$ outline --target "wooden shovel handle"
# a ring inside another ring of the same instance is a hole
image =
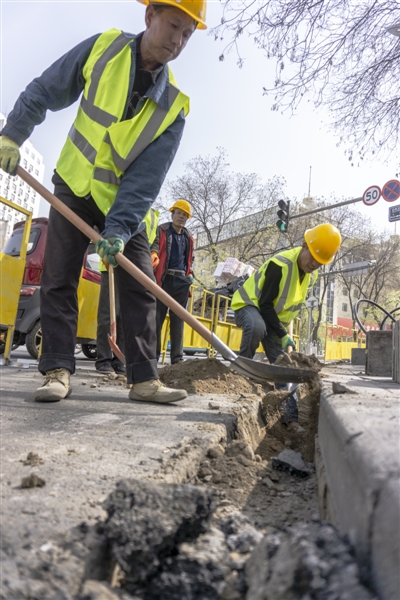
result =
[[[110,264],[108,268],[109,286],[109,292],[110,314],[110,336],[116,344],[116,317],[115,296],[114,273],[114,267]]]

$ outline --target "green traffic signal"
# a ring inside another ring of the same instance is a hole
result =
[[[280,231],[285,232],[287,231],[287,226],[285,222],[281,220],[278,220],[276,223],[276,224]]]
[[[289,220],[289,213],[290,201],[285,202],[284,200],[280,200],[278,203],[279,210],[277,211],[277,215],[279,219],[276,223],[277,226],[280,231],[285,232],[288,230]]]

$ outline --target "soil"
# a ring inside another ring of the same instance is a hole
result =
[[[318,515],[317,486],[314,464],[315,437],[317,432],[320,385],[318,376],[297,388],[299,422],[286,425],[280,422],[281,413],[280,404],[289,392],[275,390],[272,385],[262,386],[234,373],[216,359],[203,360],[187,361],[162,368],[160,378],[166,385],[184,388],[197,394],[208,393],[238,395],[235,413],[238,420],[236,439],[225,448],[220,445],[210,450],[208,457],[201,465],[196,481],[199,485],[212,487],[218,494],[220,501],[215,516],[216,520],[238,511],[242,511],[259,530],[271,527],[286,527],[299,521],[308,521]],[[285,448],[289,448],[301,454],[310,471],[310,476],[304,479],[273,469],[271,459]],[[322,366],[316,358],[295,353],[280,360],[280,364],[313,369],[317,375]],[[255,423],[250,416],[255,414],[254,403],[258,403],[258,417]],[[165,464],[161,470],[169,471],[174,466]],[[210,404],[211,409],[218,408]]]
[[[226,395],[256,394],[260,396],[263,392],[263,386],[253,382],[246,378],[236,374],[228,367],[216,359],[207,358],[183,361],[173,365],[166,366],[160,370],[160,379],[166,386],[186,389],[188,393],[203,394],[208,394],[212,393]]]

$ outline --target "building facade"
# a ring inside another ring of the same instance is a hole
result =
[[[0,169],[0,196],[32,212],[33,217],[38,216],[40,200],[40,196],[18,176],[12,177]],[[21,166],[31,174],[36,179],[41,183],[43,183],[45,167],[43,163],[43,157],[28,139],[20,148],[21,160]],[[6,239],[10,236],[16,222],[21,221],[24,217],[21,213],[7,206],[3,203],[0,203],[0,222],[3,222],[3,233]],[[0,130],[5,125],[6,119],[0,112]]]

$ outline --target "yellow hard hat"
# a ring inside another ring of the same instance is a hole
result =
[[[306,231],[304,236],[308,249],[315,260],[322,264],[329,264],[333,259],[341,244],[341,235],[338,229],[334,226],[328,223],[324,223]]]
[[[171,212],[176,209],[179,209],[187,214],[188,218],[191,218],[192,214],[191,213],[191,208],[190,203],[183,199],[179,199],[175,201],[175,202],[169,209]]]
[[[203,30],[207,29],[206,22],[205,23],[206,16],[206,12],[207,0],[142,0],[138,0],[141,4],[147,5],[151,3],[158,4],[163,4],[175,7],[183,11],[191,17],[197,22],[197,28]]]

